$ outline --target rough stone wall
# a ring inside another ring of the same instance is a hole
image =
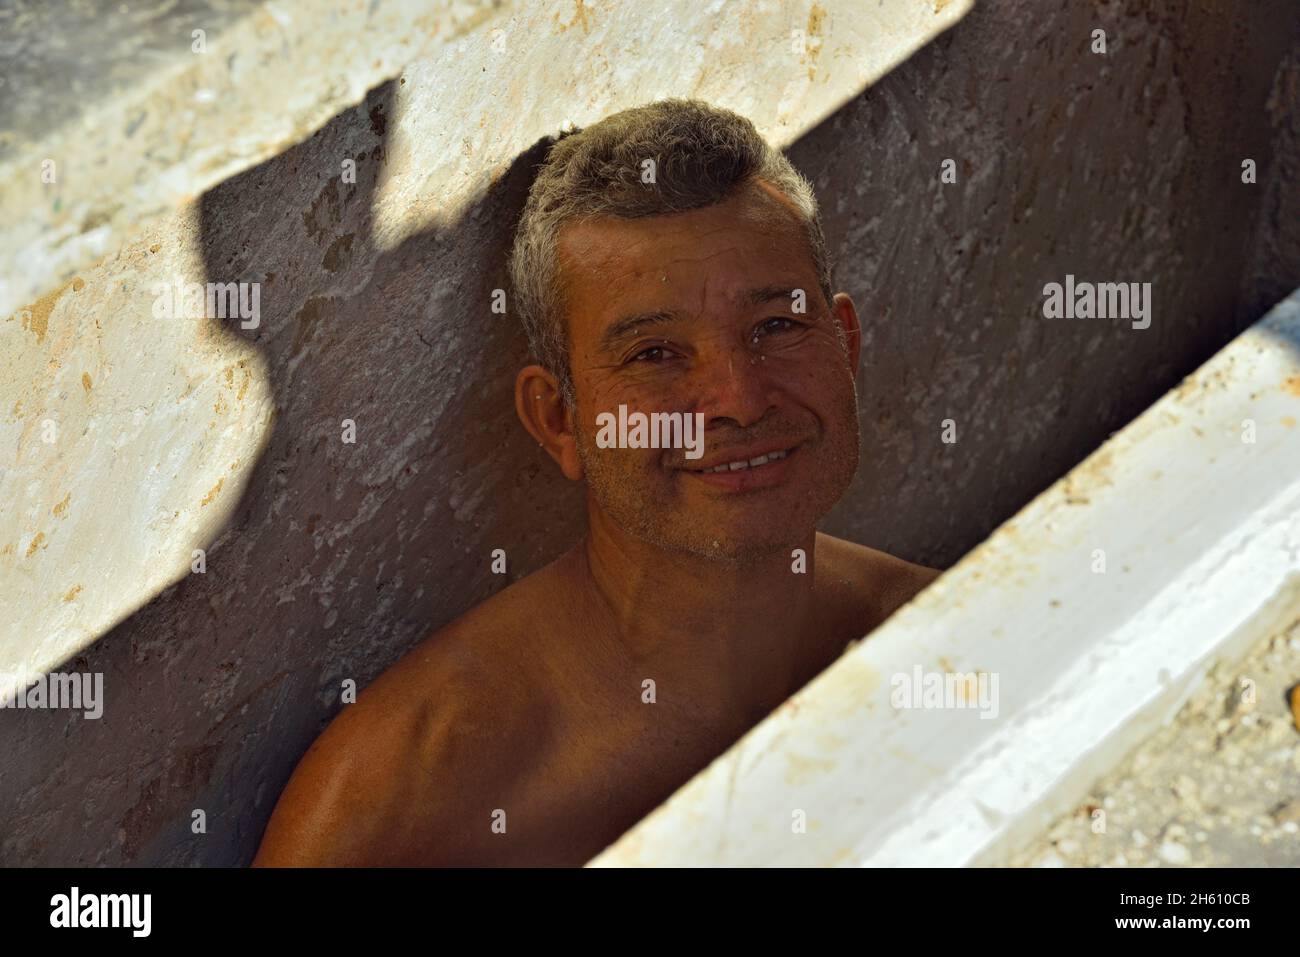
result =
[[[265,283],[262,326],[251,334],[230,326],[263,356],[275,411],[273,431],[224,532],[208,549],[207,574],[188,576],[82,653],[68,669],[106,672],[103,720],[10,711],[0,723],[6,774],[0,780],[0,861],[9,864],[243,864],[251,858],[271,806],[301,753],[338,708],[340,681],[366,682],[427,633],[553,557],[580,534],[579,492],[556,475],[514,420],[510,381],[525,352],[518,329],[476,307],[505,285],[504,254],[538,152],[520,157],[463,216],[393,243],[375,225],[371,204],[390,149],[391,83],[299,145],[208,192],[196,228],[209,274]],[[1296,280],[1295,246],[1267,238],[1290,194],[1271,177],[1295,165],[1296,140],[1276,133],[1297,88],[1278,81],[1281,58],[1297,44],[1295,17],[1285,2],[1255,3],[1248,19],[1235,0],[1081,3],[1071,0],[985,0],[965,21],[794,145],[790,155],[819,187],[841,288],[853,293],[866,323],[861,387],[864,469],[827,529],[923,561],[947,565],[1261,313],[1252,304],[1267,284]],[[1152,281],[1156,314],[1147,331],[1113,321],[1045,322],[1040,289],[1068,272],[1093,281]],[[335,175],[339,155],[357,157],[358,183],[343,186]],[[1259,160],[1260,185],[1241,185],[1240,160]],[[510,575],[490,575],[491,549],[507,550]],[[1089,53],[1089,32],[1107,30],[1110,54]],[[957,159],[959,184],[939,184],[939,163]],[[943,418],[957,420],[958,444],[939,443]],[[343,418],[357,421],[356,445],[337,441]],[[194,808],[207,811],[207,835],[189,831]]]
[[[1266,105],[1267,117],[1273,133],[1274,168],[1268,179],[1256,237],[1253,262],[1243,281],[1243,305],[1247,316],[1259,315],[1300,285],[1300,48],[1293,44],[1277,72]],[[1293,15],[1300,21],[1300,8]]]
[[[837,286],[853,294],[865,327],[860,387],[864,463],[855,484],[834,513],[831,530],[926,563],[947,566],[1300,284],[1297,55],[1300,17],[1294,2],[1237,3],[1232,0],[1052,3],[999,1],[980,4],[958,28],[940,38],[796,145],[789,154],[814,181],[828,214],[828,238],[839,255]],[[1118,320],[1043,320],[1043,286],[1071,273],[1080,281],[1151,281],[1155,316],[1145,331]],[[957,160],[959,184],[942,185],[936,173],[945,157]],[[1107,33],[1108,55],[1091,53],[1090,33],[1098,27]],[[1258,161],[1259,183],[1241,183],[1244,158]],[[939,443],[942,420],[956,421],[957,444]]]

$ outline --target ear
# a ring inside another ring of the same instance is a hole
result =
[[[517,413],[525,429],[557,463],[566,477],[574,481],[582,480],[584,474],[580,458],[577,453],[574,432],[574,411],[565,404],[557,377],[540,365],[531,365],[519,370],[515,386],[515,404]]]
[[[831,301],[832,321],[836,322],[844,332],[851,372],[856,380],[859,372],[859,359],[861,343],[861,331],[856,309],[850,296],[846,293],[836,293]]]

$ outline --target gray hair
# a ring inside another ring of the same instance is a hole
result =
[[[739,187],[758,177],[779,190],[792,202],[804,220],[818,282],[828,303],[831,298],[831,268],[813,188],[781,152],[765,141],[748,118],[698,100],[668,99],[615,113],[586,128],[562,133],[550,148],[530,190],[516,232],[509,264],[515,307],[521,317],[535,359],[559,378],[565,401],[572,402],[573,392],[557,260],[558,235],[564,225],[606,215],[628,219],[683,212],[720,203]],[[642,183],[642,165],[647,158],[655,161],[655,188]]]

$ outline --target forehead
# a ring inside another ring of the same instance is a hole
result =
[[[719,305],[743,290],[769,281],[798,280],[811,288],[818,282],[804,223],[793,204],[771,185],[754,180],[719,204],[683,213],[627,220],[607,217],[565,226],[557,242],[560,277],[571,338],[576,342],[629,310],[698,309]]]

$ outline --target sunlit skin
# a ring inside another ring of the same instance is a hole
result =
[[[859,324],[850,298],[842,293],[829,304],[820,291],[810,254],[791,258],[790,250],[808,246],[798,219],[779,193],[755,186],[707,213],[570,228],[561,242],[577,408],[567,432],[556,435],[556,408],[528,409],[530,383],[534,405],[554,403],[554,379],[536,366],[521,375],[521,416],[570,476],[588,481],[590,527],[621,550],[639,545],[709,559],[709,570],[692,570],[713,578],[718,561],[747,570],[764,559],[788,576],[792,547],[812,548],[812,527],[846,490],[857,467],[858,437],[853,376],[858,360]],[[631,410],[704,413],[705,456],[692,462],[679,450],[595,448],[596,415],[622,406]],[[775,451],[790,453],[785,460],[720,476],[700,476],[698,469]],[[639,315],[658,317],[629,325]]]
[[[524,426],[569,478],[587,484],[588,533],[573,549],[431,636],[371,684],[329,727],[299,764],[271,819],[255,864],[581,864],[605,847],[930,581],[937,572],[815,531],[817,523],[848,488],[859,461],[854,380],[859,361],[859,320],[850,297],[840,292],[828,302],[819,289],[808,241],[791,203],[770,185],[755,180],[718,205],[671,216],[582,222],[561,232],[560,257],[575,404],[564,403],[556,375],[539,365],[520,370],[515,403]],[[704,413],[704,457],[689,461],[682,450],[598,449],[596,416],[623,405],[631,410]],[[755,468],[702,476],[705,467],[775,452],[790,454]],[[791,290],[804,290],[807,311],[797,312]]]

